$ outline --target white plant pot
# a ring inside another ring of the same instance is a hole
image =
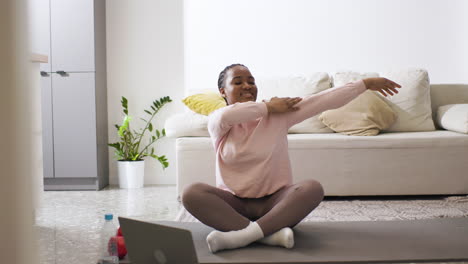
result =
[[[125,189],[142,188],[144,184],[144,161],[118,161],[118,169],[119,187]]]

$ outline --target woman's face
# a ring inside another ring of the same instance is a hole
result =
[[[239,102],[256,101],[257,95],[257,88],[255,84],[255,80],[248,69],[242,66],[235,66],[227,71],[226,74],[225,85],[220,90],[221,95],[226,98],[228,104],[230,105]]]

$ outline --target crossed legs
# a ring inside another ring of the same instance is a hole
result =
[[[323,188],[320,183],[314,180],[307,180],[288,186],[284,187],[272,195],[267,200],[266,207],[260,218],[256,220],[266,236],[271,234],[279,230],[284,227],[288,227],[292,228],[302,220],[313,210],[318,206],[323,199],[324,195]]]
[[[292,228],[297,224],[319,205],[323,198],[324,193],[321,184],[314,180],[307,180],[302,182],[284,187],[272,194],[261,198],[240,198],[228,192],[206,184],[200,183],[196,183],[189,186],[185,189],[182,195],[182,202],[185,208],[195,217],[203,223],[217,230],[234,234],[237,233],[231,231],[249,229],[255,230],[251,225],[253,220],[262,232],[263,236],[267,237],[286,227]],[[253,242],[257,239],[248,242]]]

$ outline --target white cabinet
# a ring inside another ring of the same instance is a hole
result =
[[[95,48],[94,33],[94,0],[50,0],[51,40],[51,48],[53,52],[52,57],[52,71],[79,72],[95,72],[94,52]],[[104,0],[95,0],[102,2]]]
[[[41,69],[42,114],[43,136],[44,185],[46,190],[101,189],[108,184],[107,109],[106,86],[105,31],[105,0],[31,0],[33,25],[33,46],[42,47],[39,51],[48,50],[50,66]]]
[[[53,133],[52,110],[52,92],[51,79],[50,74],[44,74],[41,78],[40,82],[41,96],[42,127],[42,137],[43,159],[43,174],[44,178],[54,178],[54,156]]]
[[[97,177],[96,136],[96,118],[95,95],[95,73],[71,73],[63,76],[58,74],[52,75],[52,83],[53,127],[55,173],[54,178],[66,178]]]

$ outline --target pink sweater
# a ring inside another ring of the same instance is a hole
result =
[[[339,87],[328,89],[316,94],[304,97],[296,106],[300,109],[294,112],[269,114],[265,103],[249,102],[233,104],[214,111],[209,117],[208,128],[216,153],[216,183],[217,187],[228,191],[239,197],[248,198],[258,198],[271,194],[286,185],[292,184],[292,172],[288,152],[288,142],[287,138],[288,130],[291,126],[326,110],[338,108],[348,103],[366,90],[365,83],[361,80]]]

